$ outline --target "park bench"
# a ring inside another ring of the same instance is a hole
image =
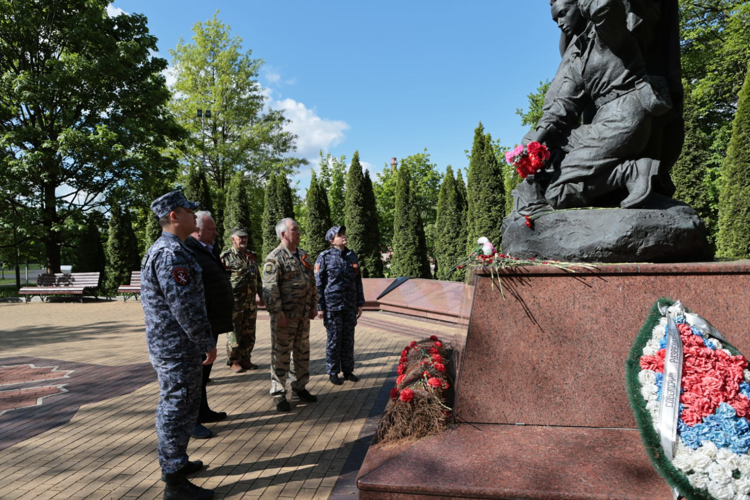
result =
[[[100,272],[90,272],[88,273],[75,273],[65,274],[61,273],[53,274],[40,274],[37,279],[37,287],[24,287],[19,290],[19,294],[25,296],[27,303],[35,294],[41,297],[53,295],[79,295],[83,303],[83,295],[92,295],[95,290],[99,287]]]
[[[129,298],[131,294],[137,299],[141,292],[141,271],[132,271],[129,285],[122,285],[118,287],[118,294],[129,294],[124,296],[124,302]]]

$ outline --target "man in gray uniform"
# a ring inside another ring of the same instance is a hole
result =
[[[196,228],[194,210],[199,203],[187,201],[181,192],[173,191],[162,196],[153,202],[151,207],[163,230],[161,237],[150,247],[141,264],[142,275],[141,298],[144,311],[148,349],[151,362],[157,374],[160,387],[160,398],[156,414],[159,460],[165,485],[164,499],[211,499],[214,492],[194,485],[187,480],[186,475],[196,472],[204,466],[201,461],[188,461],[187,446],[193,429],[196,425],[201,397],[202,354],[206,354],[205,364],[213,363],[217,353],[206,309],[201,270],[190,250],[184,246],[184,241]]]

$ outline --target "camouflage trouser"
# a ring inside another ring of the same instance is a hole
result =
[[[286,381],[288,373],[291,383],[291,388],[296,391],[304,389],[309,380],[309,356],[310,352],[309,335],[310,318],[289,319],[287,327],[281,328],[277,326],[276,318],[271,315],[271,339],[272,343],[271,358],[271,375],[272,379],[271,394],[275,396],[283,396],[286,392]],[[293,362],[290,368],[290,361]]]
[[[354,341],[355,327],[357,323],[357,311],[356,307],[350,307],[340,311],[326,311],[324,321],[324,325],[327,331],[326,360],[326,370],[329,375],[338,374],[339,372],[348,373],[352,373],[354,369]]]
[[[197,422],[201,395],[203,365],[200,356],[189,359],[165,359],[151,356],[150,360],[157,374],[160,387],[160,398],[156,413],[156,428],[158,440],[158,457],[163,473],[175,473],[188,463],[187,449],[191,434]]]
[[[257,308],[254,303],[251,307],[246,307],[248,300],[244,298],[240,299],[235,299],[235,307],[233,315],[233,331],[227,333],[227,366],[235,362],[250,361],[256,338],[256,328]]]

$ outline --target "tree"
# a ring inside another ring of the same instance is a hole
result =
[[[501,240],[501,233],[500,229],[505,209],[505,200],[503,175],[498,163],[492,144],[492,140],[489,134],[485,135],[481,121],[475,131],[469,166],[467,191],[468,201],[467,225],[468,229],[467,249],[472,250],[476,245],[476,240],[483,236],[488,238],[498,247]]]
[[[434,239],[433,234],[436,215],[438,197],[442,175],[437,169],[437,165],[431,162],[430,156],[425,148],[424,152],[409,156],[401,160],[399,169],[403,167],[407,168],[414,185],[414,199],[423,221],[427,239],[427,245],[430,250],[434,247]],[[395,199],[398,176],[390,165],[386,165],[382,172],[377,174],[378,180],[374,186],[379,216],[381,236],[384,246],[389,244],[394,238],[394,223],[396,206]]]
[[[328,199],[331,212],[331,220],[333,224],[340,225],[345,225],[346,175],[346,158],[343,154],[339,159],[328,153],[324,156],[320,150],[320,174],[319,181],[324,190],[328,193]]]
[[[243,51],[241,37],[231,37],[231,28],[217,18],[218,11],[211,20],[196,23],[193,27],[192,43],[185,43],[181,38],[175,50],[170,50],[175,70],[175,94],[171,107],[177,119],[191,135],[179,150],[181,163],[192,166],[200,165],[206,158],[206,172],[216,192],[215,205],[217,222],[224,219],[224,200],[229,183],[237,170],[245,173],[247,182],[260,184],[274,171],[289,173],[308,161],[289,156],[295,149],[296,135],[283,129],[288,122],[281,110],[266,108],[266,98],[257,79],[262,60],[252,58],[252,50]],[[197,118],[197,109],[202,110],[202,119]]]
[[[516,110],[516,114],[521,117],[521,125],[524,126],[528,125],[531,131],[537,128],[536,127],[543,114],[543,107],[546,94],[550,86],[550,81],[548,80],[544,82],[540,82],[539,86],[535,92],[528,94],[529,107],[528,111],[518,108]]]
[[[286,175],[282,173],[273,173],[267,184],[265,196],[265,207],[263,215],[263,258],[279,245],[279,240],[276,234],[275,229],[276,224],[281,220],[285,218],[294,218],[294,210],[291,190],[287,181]]]
[[[245,228],[248,234],[248,238],[247,249],[255,251],[255,240],[252,230],[251,214],[248,195],[247,191],[245,187],[246,183],[242,172],[236,172],[229,185],[227,193],[223,224],[224,226],[224,247],[229,247],[232,245],[231,234],[233,228]]]
[[[745,259],[750,257],[750,66],[739,96],[738,108],[732,126],[732,135],[723,169],[722,185],[719,201],[719,230],[717,243],[719,257],[734,259]]]
[[[120,204],[118,198],[114,198],[111,205],[106,255],[107,261],[105,276],[106,276],[104,291],[109,295],[115,295],[120,285],[128,283],[132,271],[140,269],[140,257],[137,238],[133,229],[131,216],[128,209]]]
[[[377,206],[372,182],[369,171],[365,171],[364,180],[364,210],[367,230],[365,234],[365,245],[362,253],[358,255],[361,265],[363,278],[379,278],[384,276],[383,269],[383,263],[381,253],[381,240]]]
[[[332,226],[327,194],[318,180],[314,171],[312,171],[311,182],[306,198],[307,216],[307,220],[304,229],[306,236],[306,249],[314,259],[321,253],[330,247],[330,243],[325,238],[326,233]]]
[[[467,235],[465,220],[465,209],[460,191],[453,174],[452,168],[448,165],[441,187],[438,203],[436,228],[437,227],[435,256],[437,272],[436,277],[441,280],[460,281],[464,279],[465,272],[454,268],[466,255],[465,246]]]
[[[200,210],[208,211],[215,215],[209,184],[204,170],[199,166],[191,166],[188,171],[185,188],[183,193],[188,200],[195,201],[200,203]]]
[[[686,90],[684,105],[685,137],[682,149],[682,153],[670,172],[672,180],[676,188],[673,198],[689,204],[698,214],[706,225],[709,235],[709,240],[714,244],[717,230],[717,217],[715,196],[712,192],[712,183],[709,177],[708,165],[709,161],[709,139],[700,127],[697,115],[698,111],[693,103],[688,83],[684,80],[683,84]]]
[[[103,274],[105,272],[106,260],[104,248],[99,228],[100,217],[90,216],[85,233],[81,234],[78,240],[74,254],[73,261],[73,270],[76,272],[99,272]]]
[[[430,278],[431,274],[424,237],[423,225],[415,197],[410,172],[407,166],[402,165],[398,170],[398,180],[396,188],[396,205],[394,221],[393,256],[392,258],[390,274],[397,277],[404,276],[422,278]]]
[[[355,150],[347,176],[345,203],[345,215],[348,244],[349,248],[353,249],[359,256],[366,248],[366,235],[369,229],[367,226],[367,220],[365,212],[364,187],[364,176],[359,157],[359,152]]]
[[[177,166],[173,159],[161,153],[171,140],[178,140],[182,132],[165,108],[170,96],[161,72],[167,67],[167,61],[152,55],[157,51],[156,38],[149,33],[146,18],[138,14],[107,17],[106,10],[109,0],[71,0],[64,2],[53,0],[2,0],[0,4],[0,72],[0,213],[13,214],[20,240],[37,239],[44,243],[47,269],[60,272],[60,248],[86,225],[85,213],[95,209],[106,209],[106,201],[113,190],[121,187],[139,192],[153,180],[169,177]]]

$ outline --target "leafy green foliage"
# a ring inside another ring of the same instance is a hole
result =
[[[345,202],[345,208],[346,232],[348,240],[348,247],[355,251],[359,256],[366,247],[366,236],[368,229],[365,211],[364,188],[364,176],[359,157],[359,152],[355,150],[348,173],[347,178]]]
[[[676,188],[673,198],[685,202],[694,209],[705,223],[709,234],[709,241],[714,244],[718,228],[717,221],[716,201],[714,198],[708,173],[709,153],[708,154],[709,139],[699,126],[698,111],[694,105],[687,82],[682,82],[686,90],[684,105],[685,137],[681,155],[670,172],[672,180]]]
[[[530,130],[535,129],[543,114],[543,107],[546,94],[550,86],[550,81],[540,82],[539,86],[535,92],[528,94],[529,106],[528,111],[518,108],[515,113],[521,117],[521,126],[529,126]]]
[[[488,238],[498,247],[501,240],[501,233],[500,229],[505,211],[505,195],[503,175],[497,159],[490,134],[485,135],[483,126],[480,122],[475,131],[469,166],[467,191],[468,195],[468,210],[467,219],[468,233],[466,249],[471,252],[476,245],[477,238],[484,236]]]
[[[232,246],[231,235],[232,228],[245,228],[248,233],[248,239],[247,250],[255,251],[255,238],[252,231],[253,227],[251,220],[251,214],[248,194],[245,187],[246,183],[242,172],[236,172],[229,185],[226,198],[226,204],[223,223],[224,227],[224,249]]]
[[[216,217],[215,211],[212,200],[211,192],[205,172],[200,166],[191,166],[189,169],[185,187],[183,193],[188,200],[199,202],[200,204],[199,210],[209,211]]]
[[[74,272],[97,272],[104,273],[106,265],[106,258],[101,234],[99,230],[99,225],[101,221],[101,216],[91,216],[86,227],[86,231],[78,239],[72,262]]]
[[[362,252],[358,255],[362,270],[362,276],[365,278],[379,278],[384,276],[383,263],[381,253],[381,241],[377,206],[372,182],[369,171],[365,171],[364,178],[364,186],[363,195],[366,232],[365,235],[365,244]]]
[[[431,272],[427,255],[423,225],[412,183],[409,166],[403,165],[398,168],[395,202],[395,213],[393,235],[393,253],[390,272],[391,277],[404,277],[431,278]]]
[[[166,60],[151,55],[157,51],[156,38],[148,32],[146,17],[136,14],[109,18],[106,13],[107,0],[2,0],[0,6],[0,143],[0,218],[17,228],[19,240],[33,239],[44,243],[48,268],[59,273],[61,248],[85,227],[86,219],[82,214],[93,209],[106,209],[106,201],[114,188],[124,188],[131,195],[146,192],[151,183],[171,176],[178,164],[169,156],[160,153],[170,142],[181,138],[181,130],[165,109],[170,96],[161,72],[168,66]]]
[[[346,158],[343,154],[339,159],[328,153],[324,156],[320,150],[320,172],[319,181],[324,190],[328,193],[328,199],[331,212],[331,220],[334,225],[345,225],[346,176]]]
[[[330,243],[325,240],[326,233],[332,226],[328,196],[313,170],[311,178],[311,183],[306,198],[307,218],[304,230],[306,237],[305,249],[310,253],[314,261],[318,255],[330,247]]]
[[[465,222],[466,209],[464,200],[454,177],[452,168],[448,165],[440,190],[437,210],[435,259],[437,272],[436,277],[441,280],[456,281],[463,281],[466,271],[455,269],[456,265],[466,257],[465,244],[467,236],[467,230]]]
[[[719,257],[734,259],[745,259],[750,257],[750,70],[748,70],[740,93],[738,107],[732,126],[732,135],[723,170],[722,185],[719,201],[719,230],[717,243]]]
[[[438,197],[442,175],[437,169],[437,165],[431,162],[430,156],[425,148],[424,152],[409,156],[401,160],[399,170],[404,167],[408,170],[414,187],[413,195],[424,226],[427,239],[426,243],[429,250],[434,247],[434,226],[436,218]],[[374,190],[377,202],[381,235],[381,240],[385,246],[394,239],[394,230],[396,206],[396,189],[398,182],[398,177],[396,171],[392,170],[390,165],[386,165],[381,173],[377,174],[378,181],[375,183]]]
[[[273,173],[267,184],[265,196],[265,208],[263,214],[263,258],[279,245],[279,240],[276,234],[275,229],[276,224],[281,220],[288,217],[294,218],[294,210],[292,193],[285,174],[281,173]]]
[[[111,204],[107,246],[106,252],[107,262],[105,275],[104,290],[109,296],[117,293],[117,288],[121,285],[129,283],[131,272],[140,269],[140,255],[138,247],[138,242],[133,229],[131,216],[128,209],[121,205],[116,198]]]

